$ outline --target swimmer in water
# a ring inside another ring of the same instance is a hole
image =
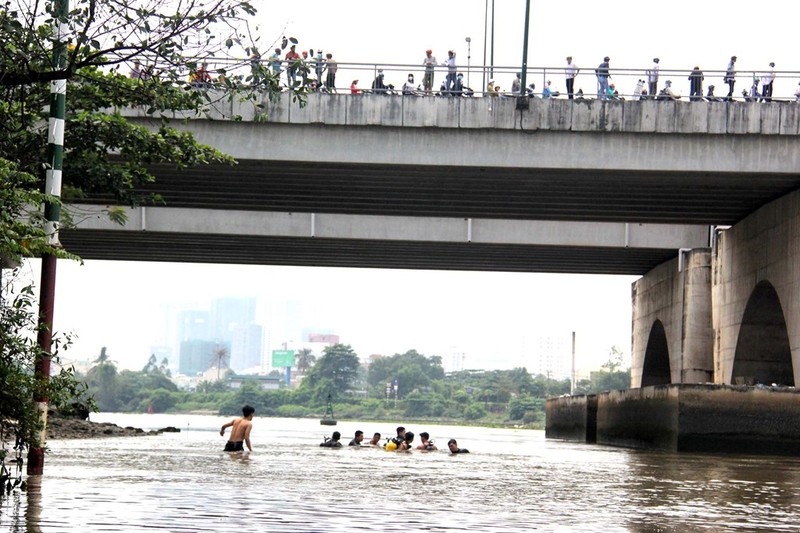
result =
[[[240,451],[244,450],[243,444],[246,444],[248,450],[252,452],[252,448],[249,437],[252,427],[252,419],[256,410],[248,404],[242,407],[243,417],[235,419],[223,425],[220,431],[220,435],[223,436],[227,427],[232,427],[230,437],[225,446],[224,451],[231,452]]]

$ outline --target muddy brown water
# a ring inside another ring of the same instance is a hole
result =
[[[335,428],[320,426],[318,421],[255,417],[253,435],[254,453],[225,454],[218,427],[229,419],[206,416],[102,414],[95,419],[150,429],[171,426],[182,428],[180,433],[141,437],[51,441],[42,479],[32,478],[29,492],[9,496],[0,502],[0,532],[129,532],[150,531],[205,532],[468,531],[472,532],[553,531],[710,531],[733,530],[798,531],[800,514],[800,458],[658,453],[547,440],[541,431],[406,424],[411,431],[428,431],[441,448],[451,436],[473,452],[468,455],[452,456],[445,452],[399,454],[368,448],[320,449],[323,435],[339,429],[346,443],[356,429],[393,435],[393,424],[341,421]]]

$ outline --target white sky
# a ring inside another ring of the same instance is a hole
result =
[[[423,353],[444,355],[454,347],[466,353],[468,368],[508,368],[527,364],[519,355],[522,345],[537,335],[577,335],[578,365],[599,365],[607,359],[610,347],[617,345],[629,356],[631,329],[631,276],[606,276],[447,272],[138,263],[88,261],[84,266],[61,260],[58,267],[55,329],[78,334],[72,357],[93,359],[104,345],[123,368],[143,368],[153,345],[164,344],[164,308],[193,304],[204,309],[216,297],[256,296],[263,302],[302,301],[302,319],[311,326],[335,332],[362,357],[372,353],[392,354],[414,348]],[[688,94],[688,73],[695,64],[706,71],[706,86],[713,82],[722,93],[721,75],[709,71],[724,70],[731,55],[738,55],[737,93],[751,84],[746,71],[761,70],[774,60],[777,70],[800,70],[794,35],[800,3],[776,0],[763,9],[722,3],[695,3],[690,5],[612,4],[580,0],[568,3],[531,1],[528,68],[547,67],[557,89],[565,88],[561,71],[566,55],[572,55],[577,66],[586,69],[575,84],[589,94],[595,90],[592,70],[608,54],[613,68],[645,69],[659,56],[663,80],[672,79],[680,93]],[[467,61],[466,36],[471,36],[471,66],[483,63],[485,0],[374,2],[344,4],[307,0],[300,2],[259,2],[263,52],[282,34],[300,39],[298,50],[323,48],[340,62],[420,64],[426,48],[431,48],[441,62],[453,48],[463,71]],[[509,66],[507,73],[495,73],[497,82],[507,88],[520,64],[525,0],[495,0],[495,66]],[[775,82],[775,97],[792,95],[800,76],[788,74]],[[345,88],[357,76],[362,87],[369,86],[372,74],[339,71],[337,85]],[[391,84],[402,85],[407,68],[386,76]],[[27,264],[32,276],[39,281],[39,261]],[[621,82],[622,93],[632,90],[636,77]],[[472,73],[471,87],[480,88],[481,73]],[[540,87],[541,73],[530,77]]]

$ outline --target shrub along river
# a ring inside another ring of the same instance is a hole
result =
[[[659,453],[545,440],[543,431],[405,424],[412,432],[428,431],[441,451],[398,453],[368,447],[332,449],[317,446],[333,429],[341,432],[345,445],[358,428],[369,437],[378,430],[384,437],[394,435],[395,424],[342,421],[335,427],[320,426],[317,420],[254,418],[253,453],[222,453],[225,440],[218,430],[230,418],[184,415],[128,415],[112,414],[92,415],[94,420],[151,429],[174,426],[182,432],[136,437],[49,441],[44,476],[30,479],[30,490],[0,499],[0,532],[110,532],[169,531],[180,532],[435,531],[506,532],[537,529],[548,531],[689,531],[749,530],[796,531],[800,507],[800,458]],[[452,456],[445,449],[448,438],[455,438],[472,453]]]

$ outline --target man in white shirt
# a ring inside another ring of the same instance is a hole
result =
[[[657,89],[659,73],[659,58],[653,58],[653,66],[646,72],[648,84],[648,88],[649,94],[654,96],[657,95]]]
[[[574,87],[574,82],[577,75],[580,69],[572,62],[572,56],[566,57],[567,65],[565,68],[566,82],[566,86],[569,99],[573,99]]]
[[[775,70],[774,72],[775,62],[770,62],[769,64],[770,70],[764,73],[761,77],[762,88],[761,99],[762,102],[771,102],[771,98],[773,93],[773,84],[775,77]]]

